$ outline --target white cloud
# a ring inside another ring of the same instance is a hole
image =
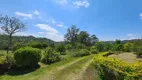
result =
[[[74,1],[73,4],[74,5],[78,8],[83,7],[87,8],[88,6],[89,8],[90,4],[88,1]]]
[[[59,24],[56,26],[63,27],[63,25],[61,24]]]
[[[53,0],[58,4],[59,4],[63,5],[68,4],[68,0]]]
[[[137,36],[135,34],[127,34],[126,36],[130,37]]]
[[[15,12],[15,15],[22,17],[25,19],[31,19],[36,18],[40,18],[40,12],[36,10],[34,11],[32,11],[28,13],[18,12],[19,11]]]
[[[39,11],[35,10],[34,12],[33,10],[33,14],[38,15],[40,15]]]
[[[64,22],[52,20],[53,21],[45,21],[47,22],[51,22],[53,24],[51,25],[57,26],[63,28],[67,28],[64,23]]]
[[[0,34],[4,33],[3,32],[3,31],[0,26]]]
[[[63,5],[68,3],[68,0],[56,0],[56,2]]]
[[[57,22],[54,20],[52,20],[52,24],[55,24]]]
[[[28,18],[32,19],[33,18],[33,14],[24,13],[20,12],[15,12],[16,15],[19,16],[26,18]]]
[[[20,36],[18,35],[23,36],[36,36],[37,38],[37,35],[32,33],[26,32],[19,32],[13,35],[17,35]]]
[[[38,34],[44,34],[46,32],[38,32]]]
[[[58,34],[58,31],[55,29],[46,24],[37,24],[36,26],[40,28],[42,30],[46,31],[51,34]]]
[[[135,39],[139,39],[136,37],[130,37],[129,40]]]
[[[123,39],[125,40],[138,39],[138,36],[134,34],[127,34],[125,38]]]
[[[57,24],[57,26],[63,28],[68,29],[66,28],[68,27],[63,24]]]
[[[83,7],[87,8],[91,5],[90,4],[88,0],[52,0],[55,2],[58,4],[59,4],[66,8],[72,8],[70,9],[75,8],[73,9]]]
[[[140,19],[142,19],[142,13],[140,13]]]
[[[46,24],[36,24],[38,25],[34,25],[37,27],[44,31],[45,32],[38,32],[38,34],[42,34],[39,36],[46,37],[55,41],[63,41],[63,36],[59,34],[59,32],[54,28]]]

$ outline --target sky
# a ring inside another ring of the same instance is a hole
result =
[[[0,3],[0,14],[3,15],[7,15],[11,17],[16,17],[20,19],[26,26],[27,30],[23,32],[18,33],[15,35],[32,35],[38,37],[45,37],[51,39],[55,41],[62,41],[64,40],[64,36],[68,28],[74,25],[81,30],[86,31],[90,34],[94,34],[101,40],[105,41],[109,40],[122,39],[120,40],[131,39],[140,38],[142,35],[142,0],[1,0]]]

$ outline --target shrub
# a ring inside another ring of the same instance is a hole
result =
[[[65,49],[68,50],[72,49],[72,45],[70,44],[66,44]]]
[[[0,74],[5,74],[3,73],[7,72],[10,67],[10,64],[7,59],[6,56],[0,56]]]
[[[34,41],[31,41],[27,43],[27,45],[34,48],[43,49],[47,47],[48,45],[46,43],[42,43]]]
[[[97,51],[95,46],[92,46],[91,49],[91,53],[93,54],[97,54],[99,52]]]
[[[34,67],[36,67],[37,66],[39,61],[40,61],[41,57],[41,51],[38,49],[30,47],[23,47],[25,48],[21,48],[17,50],[14,54],[14,58],[16,63],[16,67],[21,68]]]
[[[42,63],[49,64],[57,62],[61,60],[62,59],[59,53],[58,53],[54,50],[52,48],[48,47],[48,49],[47,47],[44,53],[43,52],[43,57],[41,61]]]
[[[102,56],[106,57],[110,55],[115,54],[118,52],[114,51],[109,50],[109,51],[102,55]]]
[[[87,47],[85,45],[80,43],[76,43],[76,49],[83,49]]]
[[[126,43],[123,45],[123,51],[127,52],[131,52],[132,50],[133,43],[128,43],[130,42]]]
[[[104,55],[108,55],[110,53],[106,52],[108,53],[97,54],[99,55],[94,56],[94,64],[97,70],[99,75],[101,75],[102,78],[106,80],[141,80],[142,76],[142,64],[140,63],[129,64],[122,61],[121,60],[112,58],[104,57]]]
[[[13,51],[15,51],[21,48],[26,46],[27,45],[23,43],[25,42],[20,42],[19,44],[18,42],[14,44],[12,50]]]
[[[75,52],[74,55],[76,57],[78,57],[90,55],[90,52],[86,49],[80,49],[80,50]]]
[[[12,67],[14,66],[15,62],[13,55],[14,54],[6,54],[2,56],[0,56],[0,74],[2,74],[6,72]]]
[[[59,51],[61,55],[65,55],[66,53],[65,52],[66,50],[64,45],[59,45],[59,47],[58,45],[56,49],[58,53]]]
[[[135,50],[135,54],[136,54],[138,58],[142,58],[142,47],[136,47]]]

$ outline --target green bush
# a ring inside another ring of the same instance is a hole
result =
[[[138,58],[142,58],[142,47],[140,46],[138,47],[136,47],[135,50],[135,54],[136,54]]]
[[[91,53],[93,54],[97,54],[98,52],[95,46],[92,46],[91,49]]]
[[[58,52],[62,55],[66,55],[65,51],[66,52],[65,46],[63,45],[59,45],[59,47],[58,45],[56,49],[57,51]]]
[[[80,43],[76,43],[76,49],[83,49],[87,47],[85,45]]]
[[[90,55],[90,52],[86,49],[81,49],[77,51],[73,54],[75,55],[73,56],[78,57]]]
[[[34,67],[36,67],[37,66],[39,61],[40,61],[41,57],[41,51],[38,49],[30,47],[23,47],[25,48],[21,48],[17,50],[14,54],[14,58],[16,63],[16,67],[21,68]]]
[[[41,61],[43,63],[48,64],[57,62],[61,60],[62,59],[59,53],[58,53],[54,50],[52,48],[48,47],[48,49],[47,47],[44,53],[43,52],[43,57]]]
[[[42,43],[34,41],[31,41],[27,43],[27,46],[33,47],[34,48],[43,49],[47,47],[48,45],[46,43]]]
[[[0,56],[0,74],[3,74],[8,71],[9,67],[10,69],[10,64],[6,57],[7,56]]]
[[[12,51],[15,51],[21,48],[26,46],[26,44],[22,43],[15,43],[13,46]]]
[[[0,74],[2,74],[6,72],[12,67],[14,66],[15,62],[14,57],[13,59],[13,54],[6,54],[2,56],[0,56]]]
[[[65,47],[66,50],[68,50],[72,49],[72,45],[70,44],[66,44]]]

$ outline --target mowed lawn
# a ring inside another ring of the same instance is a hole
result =
[[[142,62],[142,59],[138,58],[137,57],[135,54],[127,52],[123,53],[116,55],[118,54],[113,54],[107,57],[119,58],[119,59],[124,61],[128,63]]]

